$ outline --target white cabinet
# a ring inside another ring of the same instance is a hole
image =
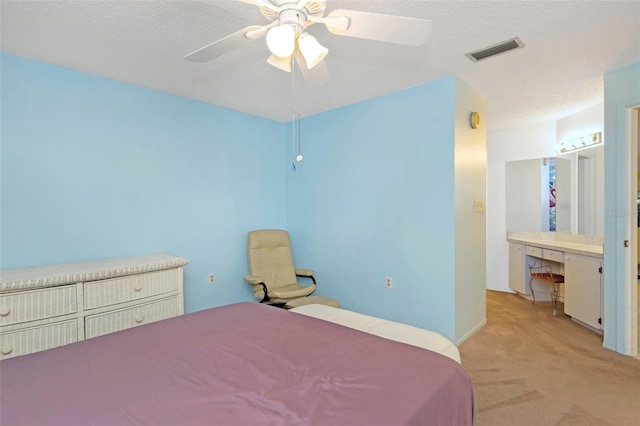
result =
[[[601,259],[575,254],[565,253],[564,261],[565,271],[565,301],[564,310],[566,314],[579,321],[596,329],[603,329],[601,307],[602,263]]]
[[[564,276],[564,283],[559,286],[559,300],[564,303],[564,313],[580,324],[599,332],[604,329],[602,322],[603,311],[602,304],[602,264],[604,239],[601,237],[560,233],[518,232],[509,232],[508,236],[509,248],[509,287],[525,297],[531,293],[528,287],[530,276],[529,266],[534,264],[541,265],[553,272]],[[551,285],[543,280],[533,278],[532,284],[537,301],[550,301]]]
[[[518,292],[524,294],[529,294],[529,290],[526,282],[525,281],[525,247],[523,244],[509,243],[509,287]]]
[[[83,262],[1,271],[0,292],[0,359],[31,353],[118,331],[183,314],[183,266],[189,262],[185,259],[168,255],[149,255],[89,262]]]

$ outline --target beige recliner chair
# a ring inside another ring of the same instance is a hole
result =
[[[295,269],[292,255],[289,235],[286,230],[269,229],[249,232],[247,249],[250,274],[244,277],[245,281],[253,286],[254,296],[262,303],[281,306],[292,307],[310,303],[318,303],[339,307],[338,301],[321,296],[307,297],[315,291],[317,286],[313,270],[307,269]],[[298,284],[297,277],[306,277],[312,281],[307,285]]]

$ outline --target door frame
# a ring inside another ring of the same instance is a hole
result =
[[[628,355],[638,356],[638,297],[637,293],[638,289],[637,281],[638,269],[638,209],[637,205],[639,148],[638,150],[639,136],[640,104],[626,109],[626,135],[627,181],[627,209],[626,238],[629,242],[629,250],[625,250],[626,271],[625,278],[626,285],[625,290],[625,320],[628,332],[625,337],[625,345],[628,349]]]

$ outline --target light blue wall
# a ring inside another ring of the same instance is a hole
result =
[[[192,262],[185,268],[186,311],[193,311],[241,300],[253,300],[249,287],[241,279],[246,270],[246,233],[253,228],[289,228],[297,266],[316,268],[321,293],[338,299],[346,308],[435,330],[455,341],[456,334],[454,186],[455,77],[449,77],[417,87],[304,119],[302,130],[303,161],[294,175],[291,171],[291,126],[103,78],[5,54],[0,57],[2,74],[1,185],[1,267],[6,268],[160,252],[184,256]],[[216,272],[218,284],[208,285],[207,275]],[[385,289],[385,276],[393,277],[393,290]]]
[[[304,119],[302,125],[302,152],[305,158],[295,174],[287,173],[287,223],[291,235],[296,265],[316,269],[320,293],[338,299],[345,308],[438,331],[451,339],[455,338],[454,255],[454,120],[455,78],[449,77],[434,82]],[[385,289],[385,276],[393,277],[393,289]],[[291,137],[285,159],[291,163]]]
[[[250,229],[285,226],[285,162],[283,124],[107,79],[9,55],[1,54],[1,239],[1,268],[13,268],[61,262],[164,252],[188,258],[191,263],[185,267],[185,309],[191,311],[241,300],[253,300],[249,286],[241,280],[246,271],[246,234]],[[217,273],[217,285],[209,285],[207,279],[210,272]]]
[[[628,215],[634,213],[627,210],[626,199],[628,191],[627,184],[626,132],[627,109],[640,105],[640,62],[604,75],[605,141],[605,183],[605,237],[604,260],[604,347],[623,353],[628,353],[630,348],[626,347],[625,338],[629,332],[625,316],[626,310],[626,286],[625,273],[628,269],[625,259],[625,250],[622,242],[627,239],[626,228],[629,219]]]

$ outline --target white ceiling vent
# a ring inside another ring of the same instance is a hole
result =
[[[478,61],[516,49],[524,47],[524,43],[517,37],[498,43],[494,45],[472,52],[464,54],[474,62],[478,62]]]

